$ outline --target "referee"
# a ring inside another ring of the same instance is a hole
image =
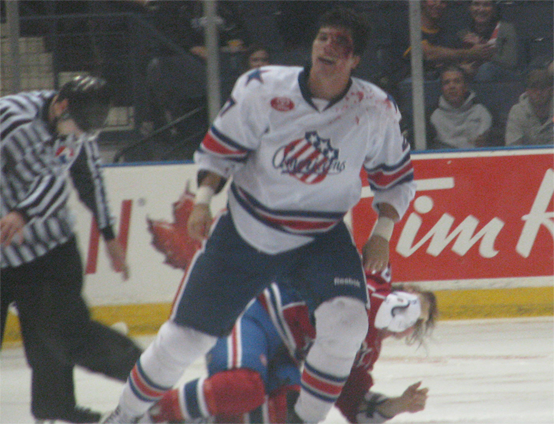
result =
[[[32,370],[32,397],[31,412],[37,420],[61,420],[76,423],[98,422],[100,414],[76,405],[73,377],[73,366],[78,365],[121,381],[125,380],[142,352],[130,339],[92,320],[81,293],[83,285],[83,268],[73,228],[73,219],[67,203],[72,182],[81,200],[92,212],[105,241],[112,266],[127,278],[128,271],[123,250],[114,235],[94,132],[103,126],[109,110],[110,96],[104,80],[92,77],[76,77],[58,91],[34,91],[0,98],[1,179],[0,184],[1,303],[0,342],[3,335],[9,306],[13,301],[17,309],[27,360]]]

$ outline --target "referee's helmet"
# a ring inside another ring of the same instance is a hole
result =
[[[68,108],[67,112],[81,130],[87,132],[91,132],[102,128],[107,118],[110,106],[111,96],[106,81],[102,78],[87,76],[78,76],[63,85],[58,94],[58,101],[68,99]]]

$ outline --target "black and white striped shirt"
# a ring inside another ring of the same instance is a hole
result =
[[[114,239],[111,216],[100,166],[100,158],[95,138],[86,135],[79,138],[72,136],[64,138],[55,136],[47,121],[48,108],[56,92],[52,91],[37,91],[8,96],[0,98],[0,157],[1,169],[0,192],[0,218],[14,210],[20,212],[27,220],[22,244],[16,236],[9,246],[1,246],[0,267],[13,267],[30,262],[73,237],[74,219],[67,204],[71,187],[70,177],[79,194],[79,198],[92,212],[105,239]]]

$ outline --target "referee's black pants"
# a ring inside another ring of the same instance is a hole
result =
[[[124,382],[142,352],[129,338],[91,319],[88,308],[81,294],[83,283],[82,264],[75,237],[30,263],[1,270],[1,330],[3,335],[9,304],[15,302],[18,314],[27,361],[32,370],[32,398],[31,411],[36,418],[57,418],[76,406],[73,377],[73,366],[78,365]]]

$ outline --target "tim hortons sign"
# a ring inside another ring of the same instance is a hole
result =
[[[448,154],[414,154],[413,159],[418,192],[410,208],[401,222],[397,224],[391,242],[391,259],[395,281],[422,281],[480,279],[544,276],[553,276],[554,205],[554,156],[551,149],[533,150],[533,155],[523,150]],[[372,194],[368,186],[363,188],[363,200],[353,209],[352,218],[354,235],[358,246],[362,246],[373,227],[375,214],[371,209]]]

